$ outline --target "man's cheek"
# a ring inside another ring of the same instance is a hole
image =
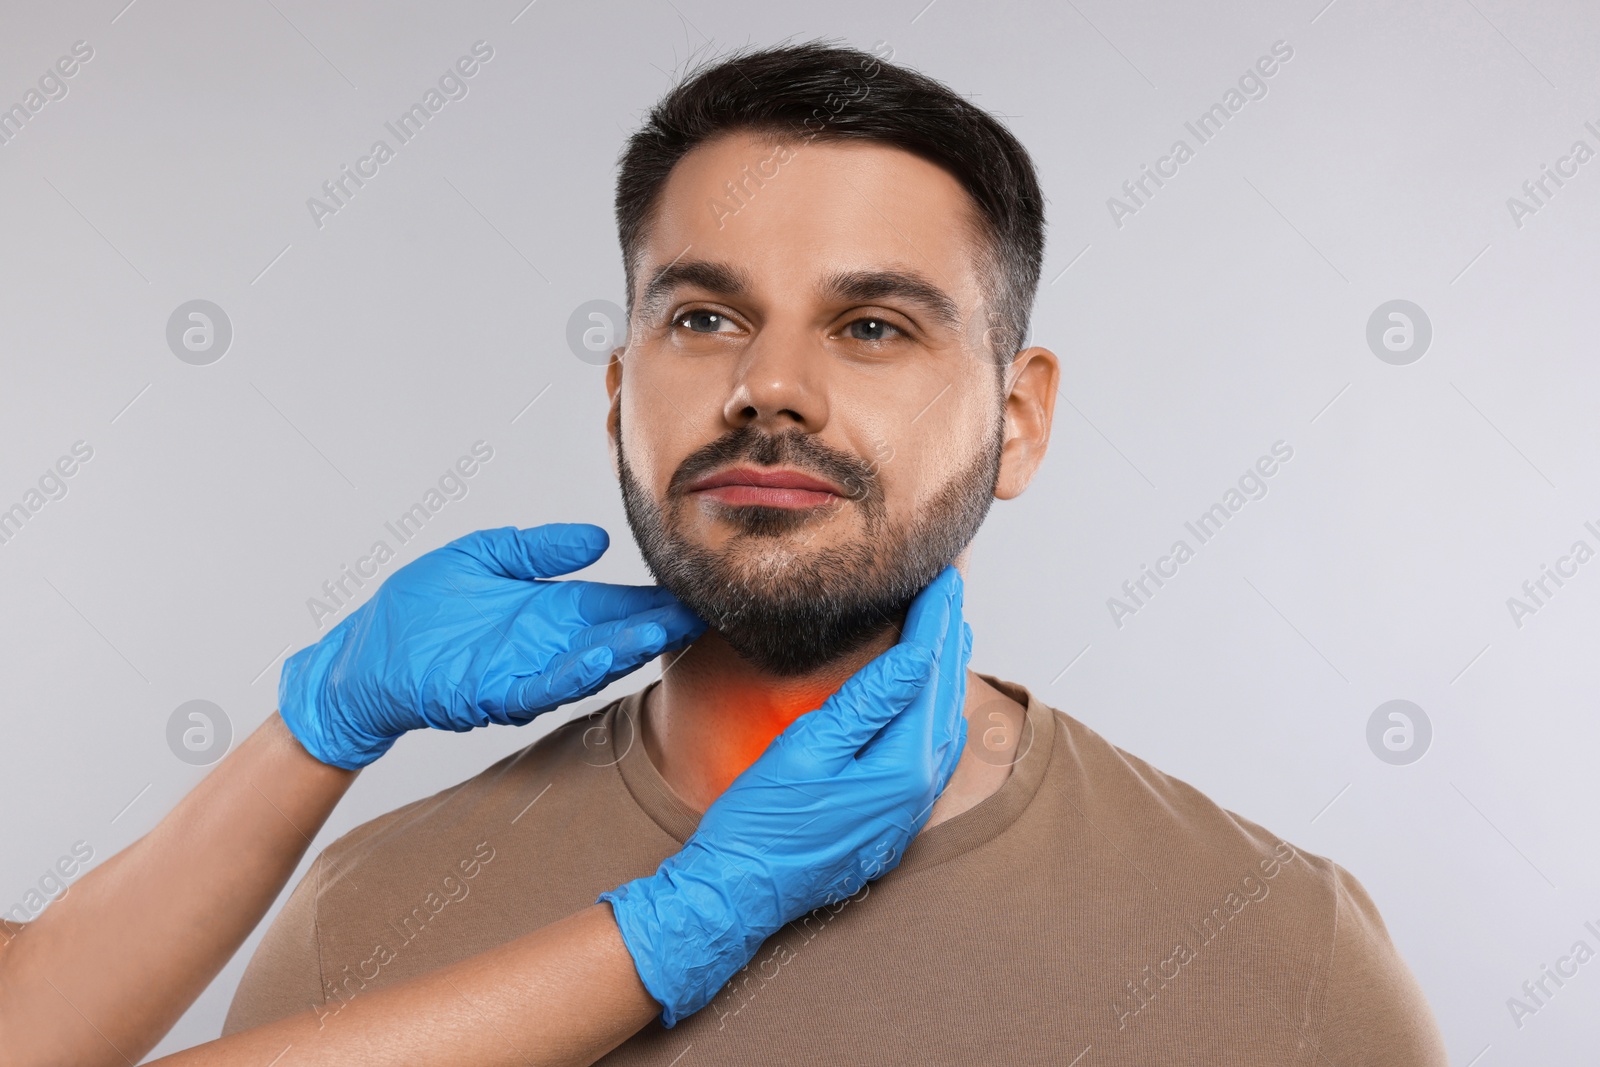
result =
[[[714,417],[705,410],[696,411],[686,398],[647,388],[624,400],[621,413],[621,439],[627,461],[641,481],[659,495],[664,495],[669,481],[686,458],[728,432],[728,427],[721,424],[719,406]]]
[[[636,417],[631,417],[624,411],[621,439],[621,458],[625,460],[637,483],[657,501],[666,501],[668,486],[677,467],[695,446],[687,444],[680,445],[672,441],[662,442],[655,439],[652,427],[645,425]]]
[[[868,480],[852,475],[841,480],[841,488],[845,490],[845,498],[851,500],[859,500],[865,497],[867,493]],[[876,470],[871,470],[869,476],[876,477]]]

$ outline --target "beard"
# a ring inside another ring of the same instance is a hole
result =
[[[920,514],[900,525],[889,522],[878,464],[827,446],[800,429],[772,435],[746,424],[689,455],[673,474],[661,506],[628,466],[619,419],[616,440],[622,496],[628,523],[652,576],[721,635],[738,654],[766,673],[783,677],[806,676],[854,652],[902,622],[913,599],[972,541],[992,502],[999,473],[1004,420],[998,420],[981,448],[929,501]],[[821,509],[718,505],[719,514],[735,531],[719,551],[696,544],[683,535],[683,509],[696,506],[686,488],[705,475],[739,462],[759,467],[782,464],[842,486],[848,495]],[[805,546],[847,507],[858,510],[864,528],[854,540],[806,552]]]

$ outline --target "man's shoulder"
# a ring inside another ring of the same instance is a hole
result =
[[[472,776],[425,797],[421,797],[361,823],[334,840],[321,851],[326,861],[337,870],[348,860],[412,837],[431,826],[453,826],[464,821],[485,822],[508,810],[514,820],[548,788],[560,782],[567,793],[586,791],[608,784],[602,772],[614,762],[612,730],[617,707],[626,696],[594,709],[580,712],[522,748],[508,754]]]
[[[267,930],[238,987],[223,1033],[266,1023],[313,1005],[322,1014],[373,985],[386,985],[483,950],[570,913],[616,882],[612,871],[602,870],[587,882],[582,875],[594,851],[615,844],[629,804],[612,762],[615,749],[608,732],[617,700],[595,710],[581,713],[461,782],[363,822],[325,847]]]
[[[1296,880],[1318,887],[1331,924],[1340,871],[1333,859],[1305,850],[1278,833],[1222,805],[1195,786],[1115,744],[1078,719],[1058,709],[1053,709],[1057,732],[1050,779],[1078,813],[1101,832],[1112,835],[1119,847],[1131,847],[1166,869],[1208,870],[1217,869],[1240,876],[1252,868],[1260,871],[1279,866],[1296,871]]]
[[[1196,787],[1112,743],[1080,721],[1056,709],[1050,780],[1065,822],[1082,821],[1072,839],[1096,849],[1106,872],[1122,875],[1111,892],[1131,926],[1173,931],[1177,956],[1161,956],[1155,966],[1182,969],[1190,961],[1219,953],[1236,961],[1241,974],[1269,990],[1297,990],[1296,1013],[1324,1051],[1343,1054],[1352,1062],[1445,1063],[1442,1043],[1428,1002],[1393,942],[1371,895],[1351,872],[1332,859],[1304,849],[1278,833],[1219,804]],[[1130,999],[1127,1011],[1141,1014],[1142,1003]]]

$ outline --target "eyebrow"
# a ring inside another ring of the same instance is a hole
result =
[[[957,303],[943,290],[917,273],[895,270],[866,270],[834,273],[826,278],[821,291],[826,296],[849,302],[877,302],[887,298],[895,298],[922,307],[940,324],[950,329],[959,329],[961,319]]]
[[[752,286],[748,273],[723,263],[701,260],[676,260],[654,272],[640,296],[640,312],[647,317],[653,315],[659,306],[673,291],[686,286],[697,287],[722,295],[738,298],[748,296]]]
[[[820,291],[823,297],[850,302],[874,302],[889,298],[896,298],[923,308],[942,326],[959,330],[961,319],[959,307],[948,293],[919,274],[900,270],[858,270],[832,273],[823,280]],[[749,273],[724,263],[701,260],[684,260],[671,263],[656,271],[645,286],[640,299],[641,312],[649,317],[673,291],[683,287],[698,287],[717,294],[734,298],[748,297],[753,287]]]

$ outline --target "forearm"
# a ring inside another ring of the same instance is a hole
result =
[[[92,871],[0,949],[0,1063],[124,1064],[138,1059],[159,1041],[232,955],[272,903],[336,803],[353,782],[356,773],[324,765],[306,753],[275,713],[234,750],[148,834]]]
[[[392,987],[359,994],[332,1012],[309,1011],[156,1061],[164,1067],[185,1067],[192,1064],[262,1066],[292,1047],[283,1067],[350,1063],[464,1065],[475,1067],[572,1067],[593,1063],[655,1017],[661,1009],[644,987],[607,904],[598,904],[491,950]]]

